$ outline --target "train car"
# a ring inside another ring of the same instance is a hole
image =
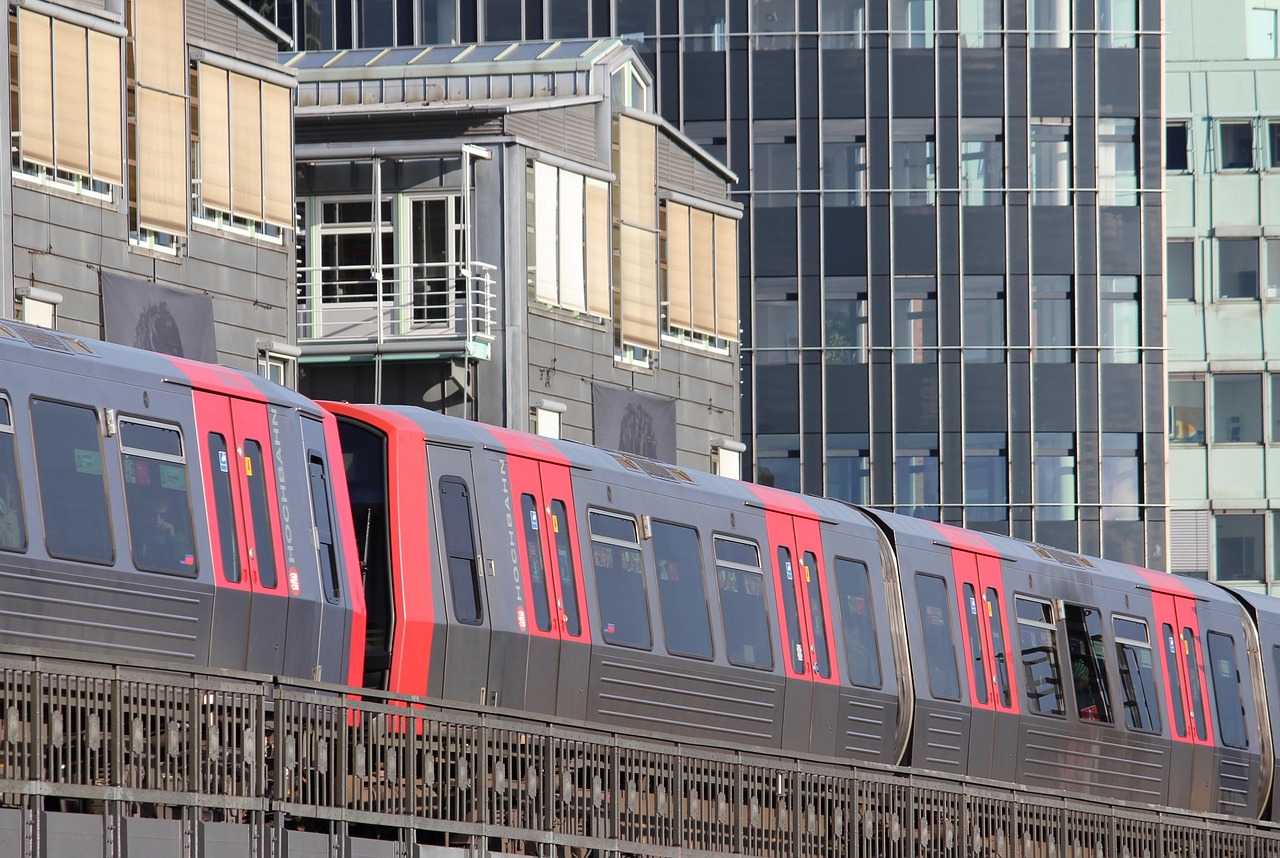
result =
[[[1274,754],[1264,690],[1278,685],[1259,659],[1256,624],[1238,600],[1216,587],[1027,543],[692,472],[631,456],[458,421],[418,409],[331,404],[346,453],[370,609],[369,686],[557,715],[618,729],[917,767],[1045,789],[1255,817],[1269,807]],[[1276,645],[1280,647],[1280,613],[1273,616]]]
[[[4,321],[0,331],[0,564],[0,644],[8,649],[86,655],[112,663],[156,663],[231,669],[346,683],[364,655],[350,646],[354,630],[362,624],[363,592],[357,577],[345,487],[333,418],[306,399],[256,376]]]

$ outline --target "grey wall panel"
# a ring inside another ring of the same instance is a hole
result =
[[[125,853],[131,858],[171,858],[182,853],[183,848],[182,823],[178,821],[138,818],[131,817],[125,820]],[[75,854],[58,852],[57,854]]]
[[[243,16],[236,13],[230,5],[215,0],[186,0],[186,11],[187,41],[193,45],[206,46],[223,53],[229,53],[239,58],[271,66],[277,63],[276,55],[277,45],[274,39]]]

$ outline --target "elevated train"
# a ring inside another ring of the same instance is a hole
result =
[[[1280,821],[1273,781],[1280,708],[1280,601],[1015,540],[711,476],[625,455],[444,417],[422,409],[313,402],[256,376],[7,322],[0,325],[0,648],[242,670],[495,706],[647,734],[892,764],[1114,799]]]

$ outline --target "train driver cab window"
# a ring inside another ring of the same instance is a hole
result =
[[[874,609],[870,595],[869,572],[865,564],[836,556],[835,561],[836,584],[839,592],[839,604],[849,678],[853,684],[873,688],[881,688],[880,661],[875,631]]]
[[[772,670],[774,663],[769,621],[766,605],[764,579],[760,566],[759,550],[755,544],[716,536],[713,541],[716,560],[717,584],[728,660],[731,664],[767,670]]]
[[[480,625],[483,620],[477,553],[475,548],[470,497],[467,485],[458,477],[446,476],[439,481],[440,506],[447,560],[447,568],[456,620],[463,624]]]
[[[1021,663],[1023,667],[1025,692],[1030,710],[1039,714],[1062,716],[1065,711],[1052,606],[1046,602],[1019,596],[1015,598]]]
[[[704,575],[698,532],[693,528],[654,520],[652,524],[652,540],[665,642],[669,653],[708,660],[714,656],[713,650]]]
[[[113,546],[97,414],[93,408],[35,399],[31,403],[31,415],[42,518],[48,552],[53,557],[105,564],[113,562]]]
[[[7,398],[0,397],[0,550],[11,551],[24,551],[26,547],[26,528],[15,449],[15,434],[10,403]]]
[[[595,572],[602,638],[610,644],[646,649],[652,648],[652,641],[643,566],[635,519],[597,511],[589,511],[589,520],[593,563]]]
[[[1112,724],[1112,718],[1106,667],[1106,647],[1103,635],[1101,615],[1097,609],[1068,603],[1063,606],[1071,668],[1072,682],[1078,715],[1081,720]]]
[[[341,593],[340,571],[337,558],[334,522],[332,517],[328,475],[324,456],[311,450],[308,455],[308,471],[312,502],[313,522],[321,570],[322,580],[326,586],[326,598],[331,602],[337,602]]]
[[[543,548],[541,538],[541,529],[536,500],[533,495],[525,493],[521,497],[521,510],[529,586],[531,590],[536,627],[541,631],[550,631],[552,627]]]
[[[934,575],[917,574],[916,583],[926,660],[929,676],[929,685],[932,696],[937,699],[960,700],[960,687],[946,581]]]
[[[1208,652],[1212,670],[1212,684],[1219,730],[1223,744],[1228,747],[1246,749],[1249,745],[1239,672],[1233,638],[1228,635],[1212,631],[1207,634]]]
[[[133,557],[137,568],[166,573],[195,574],[196,565],[186,463],[182,436],[177,427],[122,418],[118,424],[127,516]]]
[[[581,634],[581,620],[579,612],[577,581],[569,533],[569,521],[565,503],[560,500],[553,500],[551,506],[551,525],[555,543],[560,586],[561,605],[567,634],[575,638]]]
[[[1146,623],[1139,620],[1117,616],[1113,618],[1113,630],[1115,638],[1125,723],[1130,729],[1156,733],[1161,731],[1162,723],[1156,689],[1153,655]]]

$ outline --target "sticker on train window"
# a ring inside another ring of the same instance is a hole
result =
[[[160,484],[162,488],[182,491],[186,490],[186,472],[184,467],[177,466],[166,464],[159,464],[160,480]]]
[[[976,598],[973,594],[968,597],[969,613],[974,616],[977,616],[978,612]]]
[[[553,532],[558,534],[560,531],[559,523],[559,519],[557,515],[552,515],[551,520]]]
[[[539,529],[537,513],[536,509],[531,509],[529,512],[531,529],[535,531]]]
[[[252,460],[247,454],[244,458],[244,463],[246,476],[251,477],[253,476],[253,469]]]
[[[784,562],[784,571],[787,579],[792,581],[793,577],[793,573],[792,566],[789,560]]]
[[[225,473],[229,473],[229,464],[226,450],[218,451],[219,467],[220,472]]]
[[[102,475],[102,461],[100,453],[95,450],[88,450],[76,448],[74,452],[75,456],[76,470],[78,473],[98,475]]]

